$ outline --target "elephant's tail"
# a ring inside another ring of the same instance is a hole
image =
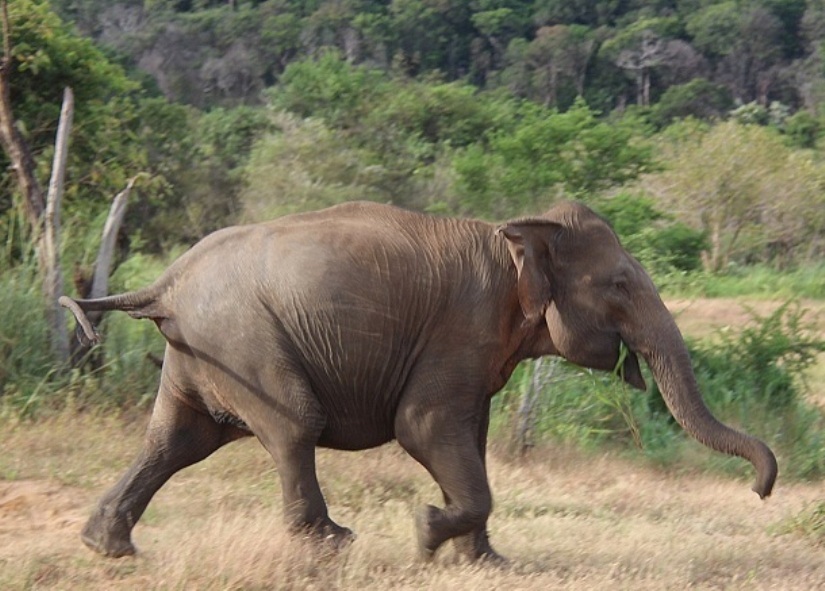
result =
[[[78,336],[88,344],[99,343],[102,337],[97,331],[87,315],[87,312],[102,312],[114,310],[124,311],[134,318],[151,318],[159,321],[167,315],[160,310],[158,298],[160,290],[156,284],[143,290],[93,299],[74,299],[64,295],[59,298],[58,303],[72,312],[76,319],[79,327]]]

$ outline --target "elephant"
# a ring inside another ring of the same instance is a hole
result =
[[[362,451],[394,440],[427,470],[442,491],[444,507],[425,505],[414,513],[418,553],[425,561],[450,539],[459,555],[471,560],[505,561],[490,545],[487,523],[494,502],[487,477],[486,450],[491,400],[522,360],[553,354],[590,369],[617,371],[629,385],[646,389],[638,357],[645,359],[671,413],[685,431],[710,449],[749,460],[757,473],[753,490],[763,499],[771,493],[777,474],[777,460],[768,445],[717,420],[703,402],[682,335],[645,269],[624,248],[608,223],[588,207],[578,202],[560,202],[541,215],[516,219],[499,225],[479,220],[437,216],[370,202],[351,202],[312,212],[294,214],[267,222],[230,227],[211,233],[178,258],[152,285],[136,291],[95,299],[59,298],[78,320],[78,337],[94,342],[100,338],[85,313],[119,310],[154,321],[166,342],[158,392],[141,452],[129,469],[102,498],[82,531],[82,541],[96,552],[113,557],[134,554],[131,532],[155,493],[175,472],[204,459],[224,444],[254,435],[274,459],[281,482],[284,518],[290,530],[339,545],[348,543],[354,533],[332,520],[316,475],[315,447]]]

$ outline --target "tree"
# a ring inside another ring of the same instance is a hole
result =
[[[735,98],[744,104],[755,100],[765,107],[769,103],[768,94],[777,76],[776,66],[782,56],[782,22],[765,7],[754,4],[743,6],[733,0],[709,5],[691,15],[686,22],[686,30],[693,38],[693,44],[708,56],[714,68],[714,80],[728,86]]]
[[[683,42],[672,37],[676,30],[677,24],[673,18],[664,19],[645,19],[634,22],[630,27],[619,31],[614,37],[605,42],[600,51],[612,59],[616,66],[633,76],[636,87],[636,104],[644,107],[651,106],[651,95],[652,73],[658,68],[684,62],[689,49]]]
[[[586,199],[597,193],[635,178],[654,167],[652,151],[641,135],[645,128],[629,117],[612,123],[601,119],[579,98],[567,112],[543,108],[528,102],[522,103],[512,124],[496,130],[485,142],[472,145],[455,158],[454,164],[466,205],[475,211],[491,217],[502,217],[518,211],[534,210],[539,207],[547,207],[554,198],[560,195]]]
[[[727,88],[721,85],[713,83],[703,78],[695,78],[688,83],[670,86],[663,94],[659,102],[653,107],[651,115],[654,122],[658,125],[663,127],[678,118],[694,117],[701,119],[710,119],[721,118],[733,108],[735,104]]]
[[[59,260],[59,239],[60,205],[63,189],[68,141],[73,113],[73,95],[70,89],[66,89],[55,148],[55,153],[48,193],[48,198],[44,198],[43,190],[35,173],[35,163],[29,146],[16,124],[11,102],[11,79],[13,67],[13,47],[11,37],[11,24],[7,1],[1,0],[0,7],[2,11],[3,53],[0,63],[0,143],[8,156],[15,171],[32,235],[37,244],[39,270],[43,287],[47,320],[53,357],[58,366],[64,366],[69,360],[69,347],[66,329],[57,301],[62,292],[62,276]]]
[[[64,88],[71,87],[74,94],[76,126],[67,163],[66,206],[69,212],[85,208],[88,216],[104,210],[112,195],[121,189],[129,177],[132,165],[141,166],[144,155],[134,140],[133,132],[135,95],[140,86],[127,78],[122,69],[110,61],[87,39],[80,37],[54,14],[45,0],[16,0],[8,5],[10,54],[7,59],[8,92],[18,130],[29,146],[34,175],[43,187],[48,175]],[[9,174],[8,152],[0,155],[0,182],[6,182]],[[0,213],[15,205],[0,199]]]
[[[705,270],[716,273],[725,270],[731,261],[772,258],[771,250],[785,259],[782,265],[807,253],[795,252],[802,244],[821,243],[823,228],[823,171],[810,158],[787,147],[775,131],[758,125],[727,121],[705,130],[683,124],[679,140],[665,146],[667,171],[645,178],[643,185],[658,201],[660,209],[669,211],[707,234],[710,246],[704,257]]]

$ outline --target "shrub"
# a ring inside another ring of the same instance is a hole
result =
[[[648,197],[627,193],[620,193],[610,198],[600,201],[596,206],[599,213],[609,221],[627,249],[631,252],[655,275],[667,274],[673,271],[682,272],[696,271],[701,268],[701,253],[708,247],[705,233],[691,228],[683,223],[674,221],[673,217],[657,209],[654,200]]]
[[[825,342],[814,334],[804,320],[805,312],[798,303],[789,301],[765,317],[751,311],[751,323],[738,333],[729,330],[717,332],[716,338],[702,341],[687,341],[700,389],[708,406],[720,419],[767,440],[784,459],[783,473],[797,477],[811,477],[825,475],[825,437],[821,435],[825,420],[821,410],[807,402],[803,395],[806,387],[805,374],[815,361],[817,355],[825,350]],[[658,389],[654,388],[649,395],[649,410],[672,425],[673,421],[668,415]]]

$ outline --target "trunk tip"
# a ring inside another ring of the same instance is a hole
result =
[[[776,459],[774,455],[769,448],[763,444],[764,450],[764,463],[758,471],[757,480],[752,489],[763,500],[770,496],[778,473],[778,467]]]

